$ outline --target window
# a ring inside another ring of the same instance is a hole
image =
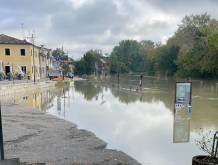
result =
[[[25,56],[25,49],[20,49],[20,54],[21,56]]]
[[[28,73],[27,72],[27,67],[25,66],[21,66],[21,69],[24,74]]]
[[[10,49],[9,48],[5,48],[5,54],[6,56],[10,56]]]

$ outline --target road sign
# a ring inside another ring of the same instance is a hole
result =
[[[173,138],[173,142],[176,143],[182,143],[189,142],[190,136],[190,114],[192,114],[191,98],[192,90],[192,83],[188,82],[178,82],[176,83],[175,96],[175,102],[174,121]]]
[[[191,105],[191,99],[192,87],[192,83],[188,82],[177,82],[176,85],[175,102],[175,110],[178,111],[185,109],[187,109],[187,111],[191,109],[190,107]]]

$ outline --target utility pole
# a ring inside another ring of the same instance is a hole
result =
[[[62,72],[62,78],[64,81],[64,70],[62,65],[62,70],[61,68]],[[61,51],[62,55],[62,59],[64,57],[64,53],[63,44],[62,46],[62,53]],[[61,64],[63,65],[65,64]],[[64,62],[64,61],[63,60],[63,62]]]
[[[33,63],[33,71],[34,83],[35,85],[36,79],[35,73],[36,75],[35,70],[35,52],[34,47],[35,47],[34,43],[35,41],[35,37],[33,33],[32,34],[29,38],[28,36],[27,39],[30,39],[32,43],[32,49]]]
[[[33,51],[33,67],[34,81],[34,85],[36,80],[35,73],[35,59],[34,46],[34,34],[32,34],[31,39],[32,39]]]

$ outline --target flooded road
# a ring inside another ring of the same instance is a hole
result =
[[[213,81],[193,81],[193,87],[192,102],[193,110],[192,114],[184,112],[174,114],[174,89],[175,85],[173,81],[169,80],[161,80],[153,78],[143,78],[143,92],[137,90],[138,78],[121,78],[119,88],[114,79],[106,82],[95,82],[85,81],[75,82],[73,87],[49,89],[42,91],[38,91],[31,95],[25,94],[21,97],[11,98],[15,104],[19,104],[26,107],[32,107],[64,119],[73,123],[77,124],[79,128],[89,130],[93,132],[100,138],[108,143],[108,148],[120,150],[133,157],[141,163],[145,165],[191,165],[192,156],[197,155],[202,153],[195,144],[195,139],[197,138],[201,128],[205,130],[218,130],[218,85]]]

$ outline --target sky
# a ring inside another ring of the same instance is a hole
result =
[[[105,53],[110,53],[114,46],[118,45],[120,40],[131,39],[140,41],[143,40],[152,40],[152,41],[165,43],[169,37],[174,34],[183,17],[186,15],[206,13],[205,12],[218,19],[218,0],[1,0],[0,11],[0,33],[5,34],[22,39],[29,36],[33,32],[36,37],[36,43],[54,49],[63,45],[64,50],[68,51],[69,55],[75,59],[79,59],[85,52],[91,49],[101,49]]]

